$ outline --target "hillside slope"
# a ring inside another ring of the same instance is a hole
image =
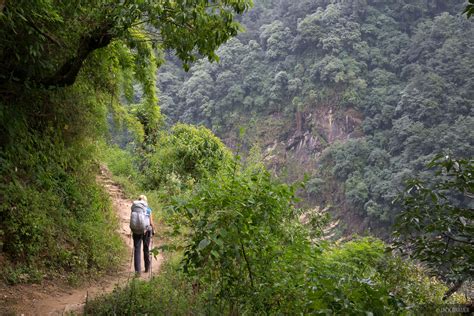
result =
[[[220,63],[212,64],[203,60],[192,68],[189,74],[180,71],[177,63],[169,63],[159,70],[162,109],[171,123],[178,121],[206,125],[232,147],[238,142],[235,135],[239,127],[246,127],[244,143],[248,150],[254,143],[259,144],[270,168],[288,181],[301,180],[304,172],[310,176],[305,196],[310,203],[332,208],[332,213],[345,216],[348,231],[361,231],[376,229],[382,232],[391,225],[399,209],[392,202],[408,177],[416,175],[426,178],[430,174],[421,170],[437,154],[444,151],[459,157],[472,157],[474,153],[474,69],[470,66],[474,49],[472,42],[473,23],[461,14],[464,2],[460,0],[440,1],[352,1],[338,2],[320,0],[316,1],[256,1],[255,8],[242,19],[247,31],[219,49]]]

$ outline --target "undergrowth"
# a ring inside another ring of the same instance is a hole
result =
[[[115,232],[118,222],[113,212],[109,196],[94,180],[99,168],[92,159],[98,150],[91,139],[98,132],[89,130],[105,115],[101,107],[89,108],[88,102],[78,103],[64,97],[66,95],[89,99],[88,91],[72,88],[68,91],[43,92],[39,91],[28,91],[23,98],[17,99],[15,105],[0,103],[0,210],[0,251],[6,262],[0,269],[4,281],[8,283],[38,282],[45,277],[67,278],[70,283],[77,284],[87,277],[94,276],[115,268],[119,263],[124,246]],[[70,120],[74,111],[81,114]],[[50,104],[60,104],[55,110]],[[35,103],[30,101],[33,97],[37,98]],[[41,121],[35,115],[41,115]]]
[[[346,242],[336,243],[310,238],[312,228],[299,223],[300,210],[295,207],[294,188],[275,181],[259,162],[243,166],[237,159],[228,161],[222,168],[191,183],[187,180],[179,182],[190,174],[178,175],[171,180],[165,175],[160,176],[163,180],[155,190],[143,190],[147,182],[144,177],[157,177],[146,173],[137,173],[142,157],[136,157],[117,148],[110,148],[105,151],[110,170],[135,190],[133,194],[143,191],[152,196],[155,203],[163,203],[164,209],[158,211],[169,226],[168,240],[161,250],[166,250],[167,261],[161,267],[160,274],[148,282],[134,280],[128,285],[87,303],[86,313],[91,315],[136,314],[161,315],[264,315],[298,314],[393,315],[406,314],[424,304],[440,304],[447,287],[434,279],[427,277],[423,269],[386,251],[386,244],[375,238],[355,238]],[[165,144],[157,144],[160,157],[173,150]],[[450,298],[449,303],[463,303],[463,298],[456,295]]]
[[[210,306],[205,295],[202,295],[198,289],[196,284],[191,283],[183,274],[177,271],[179,257],[175,256],[167,259],[160,269],[160,273],[149,281],[144,281],[137,279],[133,279],[129,284],[122,288],[116,288],[113,293],[98,298],[88,302],[85,308],[85,315],[188,315],[201,314],[209,310]]]

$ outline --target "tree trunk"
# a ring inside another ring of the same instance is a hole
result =
[[[55,74],[48,78],[39,80],[39,83],[48,86],[56,86],[63,87],[72,85],[75,81],[83,63],[90,53],[97,49],[105,47],[112,41],[113,37],[110,31],[112,27],[110,24],[96,29],[89,34],[82,37],[75,56],[66,61]]]
[[[84,62],[86,60],[90,53],[97,49],[105,47],[113,40],[114,36],[112,32],[113,26],[111,23],[107,23],[82,36],[77,47],[75,54],[64,62],[53,75],[46,77],[35,76],[30,78],[24,69],[18,68],[16,70],[14,65],[11,69],[2,69],[3,72],[11,74],[10,76],[0,79],[0,86],[7,86],[11,84],[22,85],[27,82],[34,85],[38,85],[64,87],[73,85]],[[18,78],[14,81],[10,81],[10,78]],[[0,6],[2,2],[7,0],[5,0],[0,0]],[[6,89],[9,91],[12,89]]]

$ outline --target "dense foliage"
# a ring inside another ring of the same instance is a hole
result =
[[[446,287],[425,275],[422,269],[387,252],[384,243],[374,238],[356,238],[348,242],[332,243],[324,240],[324,224],[318,214],[296,208],[295,188],[279,182],[272,178],[261,162],[256,159],[243,165],[236,158],[230,159],[212,174],[204,173],[199,180],[177,191],[165,181],[175,181],[162,174],[163,181],[158,189],[169,193],[159,195],[165,207],[162,216],[171,227],[167,245],[160,245],[167,257],[163,272],[150,282],[135,281],[111,294],[88,303],[87,312],[94,315],[137,313],[163,314],[167,310],[174,314],[311,314],[315,313],[336,314],[399,314],[427,304],[440,303]],[[187,175],[186,170],[168,170],[178,177]],[[319,226],[320,234],[314,234],[314,229]],[[118,151],[110,160],[119,155]],[[191,152],[194,146],[189,146]]]
[[[217,137],[213,135],[211,131],[203,127],[198,127],[182,124],[178,124],[172,127],[168,134],[162,133],[155,150],[148,154],[143,161],[142,173],[146,175],[145,180],[145,186],[149,188],[157,188],[161,185],[170,185],[174,182],[175,185],[185,185],[187,182],[191,184],[210,174],[214,174],[217,171],[230,160],[231,156],[230,152]]]
[[[432,273],[457,284],[457,288],[474,274],[474,160],[456,160],[448,156],[444,158],[439,157],[430,163],[429,167],[437,167],[436,176],[428,181],[413,179],[408,183],[406,193],[400,197],[403,199],[403,211],[398,219],[395,245],[411,256],[423,262],[431,268]]]
[[[114,234],[117,223],[107,195],[95,181],[98,169],[92,158],[97,150],[92,139],[105,129],[105,117],[106,109],[101,102],[101,94],[91,95],[95,89],[81,81],[77,86],[61,91],[43,91],[39,89],[28,90],[13,103],[0,103],[0,120],[2,139],[0,158],[0,230],[3,258],[12,262],[12,267],[6,264],[1,268],[10,270],[1,274],[11,283],[28,281],[33,274],[36,282],[46,273],[67,270],[69,280],[75,282],[78,275],[115,268],[119,261],[123,248],[120,238]],[[23,278],[15,277],[15,270],[22,271]]]
[[[68,272],[70,276],[117,267],[121,251],[120,239],[113,233],[116,225],[107,196],[95,181],[98,158],[107,161],[132,194],[147,193],[156,212],[159,199],[166,211],[160,214],[172,228],[168,245],[161,245],[172,257],[161,276],[149,283],[133,281],[123,289],[89,304],[85,313],[102,314],[174,313],[179,314],[400,314],[424,303],[439,303],[446,287],[425,275],[423,269],[386,251],[386,245],[378,239],[353,237],[350,241],[331,242],[324,239],[324,217],[316,211],[297,208],[296,188],[276,180],[266,168],[257,149],[242,164],[208,128],[179,124],[166,131],[162,128],[164,120],[157,105],[155,74],[167,49],[173,50],[185,70],[200,57],[217,60],[216,49],[240,30],[232,14],[244,12],[250,6],[250,0],[201,0],[61,1],[44,0],[38,1],[0,1],[0,177],[0,223],[1,259],[9,264],[2,275],[10,282],[30,281],[45,271]],[[387,203],[398,182],[441,146],[449,147],[452,138],[437,142],[425,138],[453,135],[461,146],[452,149],[468,155],[472,132],[471,84],[468,57],[472,50],[466,39],[471,24],[448,13],[455,1],[416,2],[401,0],[387,5],[376,1],[318,1],[260,1],[254,12],[242,18],[249,32],[220,50],[221,64],[212,64],[201,60],[186,77],[173,63],[162,71],[160,85],[167,94],[162,96],[169,119],[203,123],[225,135],[240,122],[258,127],[249,138],[278,126],[276,146],[292,133],[295,140],[286,150],[296,150],[317,139],[321,149],[329,147],[320,160],[322,172],[308,182],[311,192],[318,192],[320,201],[329,203],[328,188],[335,189],[355,211],[388,221],[392,215]],[[354,123],[357,139],[333,144],[338,137],[328,136],[315,118],[325,108],[331,129],[343,114]],[[132,140],[128,153],[116,147],[108,148],[100,140],[107,131],[107,120],[116,129],[126,123]],[[447,130],[454,121],[458,130]],[[29,270],[29,281],[20,275]],[[296,139],[305,134],[303,146]],[[472,220],[463,215],[458,222]],[[296,133],[284,131],[290,125]],[[454,63],[438,61],[452,58]]]
[[[154,144],[162,121],[156,93],[156,71],[165,49],[172,49],[187,69],[189,63],[199,57],[216,60],[215,49],[237,33],[240,27],[234,20],[233,14],[243,12],[250,6],[250,1],[240,0],[208,1],[204,0],[182,1],[77,1],[29,0],[25,1],[0,1],[0,232],[1,258],[12,264],[11,275],[15,276],[14,262],[22,272],[25,264],[29,271],[43,270],[47,272],[65,270],[72,273],[84,273],[116,267],[121,251],[121,241],[114,233],[116,224],[108,197],[95,181],[97,166],[97,141],[107,133],[107,119],[113,114],[116,128],[126,124],[144,153]],[[122,105],[136,101],[133,89],[139,89],[141,97],[137,104]]]
[[[304,171],[313,174],[308,189],[315,203],[332,206],[334,211],[359,216],[351,228],[357,229],[392,224],[398,209],[391,203],[403,186],[403,181],[423,168],[441,150],[450,150],[455,157],[473,157],[473,113],[472,22],[461,13],[465,5],[461,0],[439,1],[317,1],[256,1],[255,8],[241,19],[247,31],[219,49],[220,63],[215,65],[201,60],[186,75],[173,64],[167,64],[160,69],[159,82],[163,110],[170,120],[205,124],[232,145],[232,132],[239,126],[247,126],[248,142],[260,141],[268,157],[268,164],[291,179],[302,175]]]
[[[123,2],[105,1],[72,1],[57,3],[50,1],[10,1],[1,7],[2,26],[0,36],[3,40],[1,45],[2,73],[0,84],[4,85],[9,82],[65,86],[73,84],[85,60],[93,50],[105,47],[115,40],[120,40],[131,48],[138,48],[147,42],[161,48],[174,49],[177,55],[185,64],[194,61],[197,56],[206,56],[210,59],[216,59],[215,49],[231,37],[237,34],[239,26],[233,19],[232,12],[243,13],[251,3],[246,0],[209,1],[205,0],[181,1],[127,1]],[[146,59],[134,59],[137,64],[145,64]],[[145,35],[140,34],[139,30],[146,30]]]

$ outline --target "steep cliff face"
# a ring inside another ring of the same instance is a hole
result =
[[[279,134],[271,133],[265,137],[268,141],[264,143],[264,153],[265,160],[268,166],[277,173],[284,173],[288,180],[301,180],[305,172],[312,173],[322,152],[330,145],[335,142],[343,142],[349,139],[363,137],[361,126],[363,115],[354,108],[341,110],[331,106],[321,106],[311,110],[296,113],[294,122]]]
[[[292,137],[288,140],[286,150],[299,152],[304,149],[310,152],[321,152],[328,144],[332,144],[336,141],[343,141],[350,138],[355,138],[363,136],[360,126],[363,118],[362,114],[351,108],[346,110],[335,110],[335,107],[322,107],[314,110],[296,114],[296,131]]]
[[[289,121],[278,115],[274,115],[265,122],[255,126],[255,134],[262,146],[263,157],[266,164],[273,173],[288,182],[300,181],[304,179],[305,174],[311,176],[318,168],[318,163],[326,148],[336,142],[343,143],[350,139],[360,138],[364,136],[361,127],[364,115],[353,108],[342,110],[329,106],[320,106],[311,110],[295,113],[295,120]],[[361,232],[368,227],[368,220],[350,211],[350,207],[346,202],[344,196],[344,188],[336,181],[325,182],[326,189],[322,195],[314,196],[306,192],[302,193],[305,206],[313,208],[326,209],[338,224],[333,227],[343,233]]]

